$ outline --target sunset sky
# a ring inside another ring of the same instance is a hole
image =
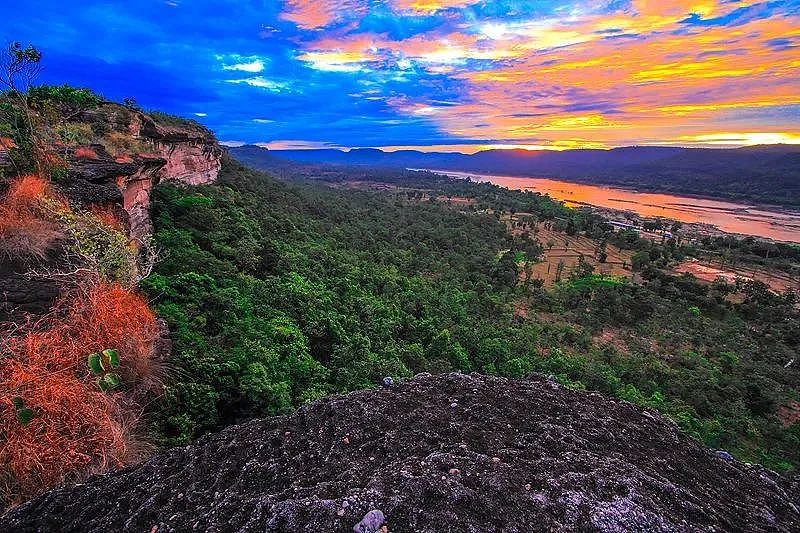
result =
[[[169,0],[113,2],[28,0],[4,11],[0,37],[36,45],[44,52],[43,82],[85,85],[112,99],[135,98],[140,105],[192,117],[212,128],[223,141],[261,143],[271,147],[402,147],[470,151],[492,146],[564,148],[652,144],[720,146],[800,141],[800,0],[765,2],[746,0],[475,1],[465,0],[341,0],[231,1]]]

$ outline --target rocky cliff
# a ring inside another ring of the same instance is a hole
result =
[[[104,136],[112,139],[111,146],[115,153],[111,154],[106,148],[110,143],[89,146],[91,151],[76,149],[69,151],[68,158],[70,171],[66,186],[71,196],[85,202],[111,201],[122,205],[129,218],[131,236],[140,238],[150,233],[151,227],[148,211],[150,190],[158,181],[170,181],[194,185],[210,183],[216,180],[221,164],[222,150],[210,131],[190,121],[168,124],[140,111],[108,103],[77,116],[79,122],[89,124],[106,124],[111,131]],[[90,195],[99,188],[107,190],[107,197]]]
[[[800,527],[798,484],[759,467],[738,463],[722,452],[712,452],[680,432],[674,424],[655,413],[596,394],[569,390],[539,375],[520,381],[474,375],[449,374],[436,377],[425,375],[381,389],[330,397],[309,405],[288,416],[253,421],[204,438],[192,445],[163,453],[138,466],[89,480],[84,484],[58,489],[12,510],[0,519],[0,531],[320,531],[375,531],[384,526],[389,532],[496,531],[797,531]]]
[[[52,148],[53,155],[63,167],[52,180],[59,194],[67,198],[70,203],[87,208],[99,207],[112,210],[125,225],[132,241],[139,242],[151,232],[152,225],[149,214],[150,193],[154,185],[162,180],[194,185],[215,182],[220,169],[223,151],[210,131],[193,122],[161,114],[150,114],[106,101],[96,107],[71,115],[67,121],[60,120],[59,135],[77,139],[67,143],[56,142]],[[17,319],[24,313],[40,313],[48,310],[59,291],[52,280],[36,278],[24,275],[32,266],[21,259],[4,257],[0,253],[0,320]],[[0,143],[0,175],[13,175],[15,171],[8,153],[14,144],[9,140]],[[58,261],[58,253],[50,253],[46,261],[51,267]]]

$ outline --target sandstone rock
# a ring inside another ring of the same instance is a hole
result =
[[[6,172],[12,170],[13,168],[12,162],[7,149],[1,146],[0,147],[0,173]]]
[[[29,277],[18,271],[6,270],[8,263],[0,260],[0,277],[0,322],[9,322],[23,320],[25,315],[37,315],[45,313],[52,306],[59,294],[60,288],[52,279]]]
[[[139,240],[151,232],[152,226],[149,215],[150,192],[159,181],[167,181],[188,185],[208,184],[215,181],[221,168],[223,149],[219,146],[212,133],[198,125],[166,126],[159,124],[149,115],[111,103],[106,103],[96,109],[82,113],[77,120],[90,123],[102,123],[113,131],[126,135],[150,148],[147,154],[127,154],[121,158],[115,158],[99,145],[93,145],[92,149],[98,154],[97,158],[83,158],[69,157],[69,176],[60,186],[70,198],[85,204],[100,203],[120,204],[128,216],[131,236]]]
[[[0,531],[147,531],[156,523],[161,531],[256,531],[260,532],[349,531],[370,511],[381,509],[394,532],[433,532],[615,531],[800,531],[797,483],[758,467],[724,461],[663,418],[630,404],[562,387],[552,389],[544,377],[534,376],[526,380],[453,374],[413,378],[386,389],[328,397],[287,416],[252,421],[206,437],[189,446],[167,451],[138,466],[53,491],[0,517]],[[456,398],[464,408],[455,411],[430,408]],[[349,432],[357,445],[341,446],[341,435]],[[441,476],[454,468],[462,473],[442,481]],[[493,464],[491,457],[502,457],[502,463]]]
[[[42,260],[27,258],[10,258],[0,253],[0,322],[24,321],[27,315],[39,315],[48,311],[57,298],[60,292],[59,284],[53,278],[30,275],[33,270],[49,268],[58,269],[63,266],[61,260],[61,243],[57,242],[48,253],[47,257]]]
[[[153,231],[149,213],[152,189],[160,181],[191,185],[210,183],[216,180],[221,167],[223,151],[210,131],[189,122],[182,126],[166,126],[159,124],[147,114],[112,103],[105,103],[95,108],[75,116],[70,120],[102,127],[104,131],[136,146],[139,151],[145,146],[150,153],[129,152],[112,156],[103,145],[97,144],[82,148],[82,152],[76,153],[77,149],[66,149],[67,173],[54,179],[56,189],[74,205],[111,207],[127,227],[130,238],[140,241]],[[26,276],[32,265],[15,260],[0,257],[0,321],[16,320],[26,314],[40,314],[48,310],[60,292],[57,284],[51,279]],[[14,174],[5,142],[0,147],[0,176]],[[42,270],[57,270],[61,258],[58,253],[52,253],[44,264],[35,265]]]
[[[189,185],[198,185],[211,183],[215,181],[221,168],[221,149],[198,141],[172,144],[164,142],[156,143],[157,154],[166,160],[165,164],[159,171],[157,175],[160,180],[177,182]]]

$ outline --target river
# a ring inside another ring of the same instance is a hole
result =
[[[434,172],[460,178],[470,178],[476,181],[487,182],[512,189],[536,191],[562,201],[569,206],[589,205],[603,208],[632,211],[646,217],[662,217],[687,223],[711,224],[724,232],[749,235],[781,241],[800,243],[800,212],[776,207],[699,198],[660,193],[651,193],[600,185],[594,185],[543,178],[531,178],[476,174],[461,172],[430,170]]]

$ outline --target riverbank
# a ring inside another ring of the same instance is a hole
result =
[[[732,202],[723,200],[685,195],[646,192],[630,189],[545,178],[490,175],[429,169],[428,171],[453,177],[491,183],[512,189],[536,191],[573,206],[588,206],[613,220],[629,220],[631,215],[646,218],[659,218],[682,222],[686,233],[692,233],[698,236],[723,235],[751,236],[777,242],[800,243],[800,212],[779,206]]]

